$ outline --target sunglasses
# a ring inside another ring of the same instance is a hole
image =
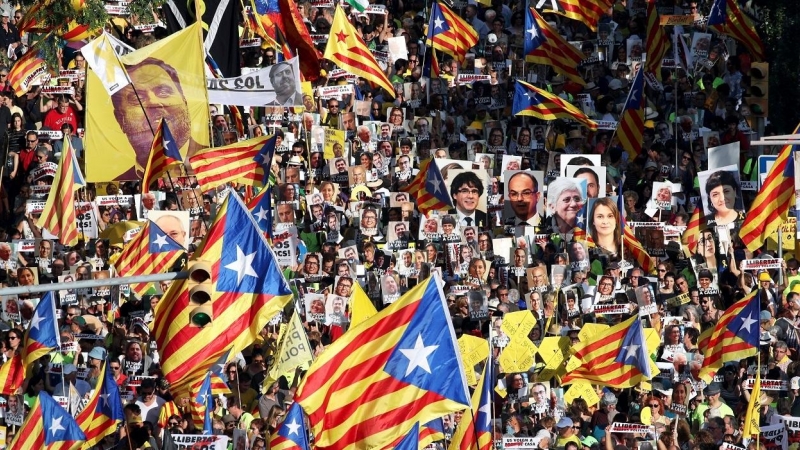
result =
[[[173,427],[175,427],[179,426],[179,423],[177,422],[169,422],[169,425]]]

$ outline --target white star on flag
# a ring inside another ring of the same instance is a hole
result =
[[[626,346],[626,359],[629,358],[633,357],[637,362],[638,360],[638,351],[641,346],[640,345],[632,344],[633,345]]]
[[[531,35],[530,40],[532,40],[538,37],[539,34],[537,29],[535,25],[532,24],[531,28],[527,30],[527,33]]]
[[[481,406],[478,411],[484,414],[485,420],[485,425],[489,425],[491,421],[491,404],[487,403]]]
[[[163,141],[163,147],[166,149],[172,141],[165,139]]]
[[[103,399],[103,403],[105,407],[109,407],[109,403],[108,399],[110,395],[111,394],[105,393],[101,394],[100,393],[100,397]]]
[[[255,252],[245,255],[241,247],[237,245],[237,259],[224,267],[237,272],[237,284],[240,284],[246,275],[250,275],[258,279],[258,275],[254,269],[252,263],[255,257]]]
[[[36,312],[31,320],[31,329],[37,329],[38,331],[40,323],[45,319],[37,314],[39,313],[37,312]]]
[[[269,210],[266,210],[263,206],[259,206],[259,210],[253,215],[259,220],[257,221],[266,221],[267,219],[267,215],[269,214]]]
[[[752,317],[748,315],[743,321],[742,325],[739,330],[746,329],[748,333],[752,333],[752,329],[751,329],[754,324],[758,323],[759,322]]]
[[[441,184],[440,180],[434,178],[429,181],[429,182],[433,185],[434,193],[439,193],[441,190],[440,184]]]
[[[293,419],[291,423],[287,423],[287,427],[289,430],[289,435],[299,435],[300,424],[298,423],[296,419]]]
[[[410,361],[406,371],[406,376],[410,375],[417,366],[431,375],[431,371],[428,358],[439,346],[437,345],[425,346],[420,332],[415,343],[414,348],[408,349],[400,349],[400,352]]]
[[[434,21],[435,25],[434,29],[439,29],[443,28],[443,25],[444,21],[443,21],[441,16],[437,16]]]
[[[54,437],[58,431],[65,431],[65,429],[61,424],[63,417],[64,416],[60,416],[54,419],[52,424],[48,429],[52,434]]]
[[[166,239],[166,235],[158,235],[158,233],[156,238],[153,242],[153,244],[157,245],[160,251],[162,247],[168,245],[168,243]]]

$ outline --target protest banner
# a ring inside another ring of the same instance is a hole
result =
[[[298,58],[292,58],[283,63],[265,67],[259,70],[233,78],[210,78],[206,80],[210,103],[243,106],[263,106],[267,105],[286,106],[302,106],[302,98],[300,77],[299,62]],[[273,79],[280,71],[282,84],[286,79],[287,86],[280,86],[281,96],[276,92],[276,88],[273,84]],[[281,70],[288,65],[292,69],[288,77]]]

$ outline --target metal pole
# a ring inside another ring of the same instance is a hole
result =
[[[20,295],[71,289],[87,289],[108,286],[117,286],[126,284],[145,283],[153,282],[168,281],[188,278],[188,271],[175,272],[127,277],[87,280],[78,281],[67,283],[57,283],[27,286],[20,286],[0,289],[0,295]]]
[[[783,260],[782,236],[782,225],[778,227],[778,259]],[[777,286],[783,285],[783,275],[784,271],[782,267],[778,269],[778,277]]]

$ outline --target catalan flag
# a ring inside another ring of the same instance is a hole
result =
[[[756,368],[755,380],[748,404],[745,416],[742,433],[743,437],[759,436],[760,432],[760,411],[762,406],[760,402],[761,392],[761,376],[760,363]]]
[[[438,59],[434,49],[431,48],[426,50],[424,58],[423,69],[423,76],[427,77],[430,79],[436,78],[440,78],[441,72]]]
[[[493,445],[493,438],[492,415],[491,411],[494,385],[493,381],[493,367],[491,354],[484,367],[484,372],[472,396],[472,411],[463,415],[461,420],[453,435],[449,450],[491,450]]]
[[[204,192],[230,182],[238,182],[245,185],[262,185],[266,176],[269,172],[269,167],[265,167],[266,156],[274,154],[275,146],[275,134],[251,139],[221,147],[214,147],[201,150],[189,159],[200,187]]]
[[[386,308],[357,327],[351,329],[327,348],[312,365],[298,390],[295,399],[307,413],[312,424],[316,446],[333,449],[383,448],[408,432],[413,426],[468,407],[469,399],[463,366],[437,275],[419,284]]]
[[[364,78],[384,89],[390,96],[394,96],[394,88],[386,75],[381,69],[372,53],[367,47],[360,34],[347,19],[345,12],[341,7],[337,7],[329,33],[329,38],[324,55],[324,58],[329,60],[348,72]]]
[[[763,44],[751,21],[740,9],[736,0],[714,0],[708,18],[708,26],[713,29],[723,34],[726,34],[741,42],[748,50],[752,55],[755,60],[762,61],[765,59],[765,49]]]
[[[404,192],[413,194],[416,198],[419,210],[422,214],[426,214],[430,211],[437,210],[448,209],[452,207],[452,201],[450,197],[441,172],[435,160],[431,159],[422,162],[418,173],[412,181],[405,187],[400,189]]]
[[[214,397],[211,386],[211,372],[209,371],[203,379],[201,386],[197,391],[197,395],[192,398],[190,403],[193,403],[197,412],[200,412],[200,417],[198,429],[202,429],[204,434],[213,434],[212,418],[212,414],[214,410]],[[198,422],[195,418],[195,411],[192,411],[192,417],[197,426]]]
[[[310,448],[302,407],[297,403],[293,403],[284,417],[284,421],[276,432],[272,434],[269,447],[272,450],[309,450]]]
[[[33,82],[39,79],[47,74],[47,64],[37,48],[38,46],[34,45],[9,69],[8,78],[9,85],[13,88],[15,95],[20,96],[26,94]]]
[[[701,205],[697,205],[687,225],[687,227],[682,236],[682,245],[689,256],[697,253],[702,231],[704,231],[707,227],[705,216],[703,213]]]
[[[597,123],[592,120],[576,107],[562,99],[554,95],[518,79],[515,84],[515,93],[513,101],[512,115],[531,116],[544,120],[553,120],[561,118],[574,120],[583,124],[592,130],[597,130]]]
[[[118,275],[123,277],[154,274],[163,273],[172,267],[185,252],[184,247],[175,241],[154,222],[148,220],[143,227],[125,247],[114,265]],[[150,283],[140,283],[141,287],[135,293],[142,296]]]
[[[659,22],[659,17],[654,0],[648,0],[646,8],[647,20],[647,32],[645,45],[647,57],[644,66],[646,72],[654,74],[657,79],[661,82],[661,65],[669,46],[669,41],[664,31]]]
[[[443,418],[438,418],[428,422],[420,427],[419,432],[419,448],[425,448],[430,444],[437,441],[441,441],[445,439]]]
[[[710,383],[717,371],[727,362],[740,360],[757,354],[760,340],[760,318],[758,290],[754,290],[749,295],[735,303],[724,312],[717,322],[711,333],[706,333],[699,338],[698,347],[704,356],[699,378]]]
[[[58,326],[55,309],[55,302],[53,297],[53,293],[49,291],[41,298],[39,303],[34,310],[34,314],[26,331],[22,353],[23,364],[27,368],[41,357],[60,347],[59,338]]]
[[[630,92],[621,114],[619,122],[617,126],[617,135],[623,148],[632,157],[638,156],[642,149],[645,111],[644,84],[644,71],[640,69],[634,76]]]
[[[183,160],[167,124],[166,119],[162,117],[159,121],[158,127],[156,131],[142,181],[141,188],[142,193],[147,193],[151,185],[157,181],[172,166],[181,164]]]
[[[271,186],[261,191],[261,192],[248,202],[247,206],[258,226],[269,240],[271,239],[273,233],[272,198],[272,189]]]
[[[614,2],[606,0],[559,0],[558,5],[565,9],[551,10],[545,10],[545,12],[554,12],[564,16],[581,22],[587,25],[594,31],[596,30],[599,20],[608,13]]]
[[[76,421],[86,435],[85,447],[89,448],[97,444],[105,437],[115,432],[117,427],[124,419],[123,407],[118,386],[114,380],[107,364],[103,364],[96,385],[88,403],[76,417]]]
[[[624,208],[624,197],[620,194],[617,199],[617,206],[620,213],[620,224],[624,250],[629,252],[633,258],[646,273],[652,273],[657,266],[654,260],[646,251],[627,224],[625,219]],[[624,185],[625,178],[623,178],[619,185],[622,186]]]
[[[274,32],[275,35],[270,34],[274,41],[284,40],[283,51],[284,58],[288,59],[294,56],[296,50],[302,74],[307,81],[315,81],[320,75],[320,54],[314,46],[310,34],[294,1],[286,0],[251,0],[256,17],[267,33]],[[333,25],[329,34],[333,37]]]
[[[585,81],[581,77],[577,69],[584,57],[578,48],[570,44],[554,29],[547,23],[535,9],[527,7],[525,19],[524,49],[525,61],[552,66],[556,72],[563,75],[572,81],[581,85],[585,85]]]
[[[0,367],[0,394],[5,395],[15,395],[22,387],[23,382],[25,378],[25,368],[20,354],[15,354]]]
[[[762,246],[768,236],[787,220],[789,209],[793,207],[795,199],[795,170],[794,157],[798,146],[787,145],[782,149],[767,175],[740,229],[739,236],[750,251],[754,251]],[[800,133],[800,124],[795,129],[794,134]]]
[[[41,8],[47,8],[52,2],[52,0],[44,0],[46,1],[35,2],[27,9],[20,20],[16,24],[17,28],[21,34],[28,33],[48,33],[52,28],[52,26],[46,27],[39,25],[36,16],[41,13]]]
[[[580,380],[584,380],[594,384],[618,388],[625,388],[632,387],[643,381],[648,381],[659,371],[650,358],[640,319],[637,315],[599,333],[589,341],[579,343],[574,347],[575,352],[568,362],[566,374],[562,381],[562,385],[573,383]]]
[[[588,202],[584,202],[582,207],[577,216],[576,226],[573,230],[573,240],[577,242],[583,242],[590,248],[596,247],[596,245],[591,235],[587,231],[587,224],[588,220],[587,215],[587,208]]]
[[[37,225],[47,229],[51,233],[59,237],[59,241],[66,246],[76,246],[79,240],[79,232],[77,228],[75,208],[75,195],[78,188],[85,186],[85,182],[69,139],[65,138],[63,142],[63,146],[59,164],[54,179],[54,184],[48,196],[47,201],[39,219]]]
[[[433,3],[431,10],[427,37],[432,49],[438,49],[452,56],[461,63],[465,61],[468,50],[477,44],[479,39],[478,34],[472,26],[454,12],[445,4],[437,1]]]
[[[173,285],[156,309],[153,333],[161,355],[161,365],[164,376],[177,390],[203,377],[222,355],[232,349],[239,351],[252,343],[270,319],[292,299],[292,293],[271,250],[246,207],[237,195],[228,195],[220,207],[214,222],[193,257],[211,264],[211,299],[207,302],[211,309],[211,322],[202,328],[191,324],[190,314],[196,306],[190,302],[188,279]]]
[[[70,450],[82,448],[83,442],[87,437],[70,414],[65,410],[46,392],[42,391],[38,395],[27,416],[8,448],[10,450],[31,450],[35,449],[58,450]]]

